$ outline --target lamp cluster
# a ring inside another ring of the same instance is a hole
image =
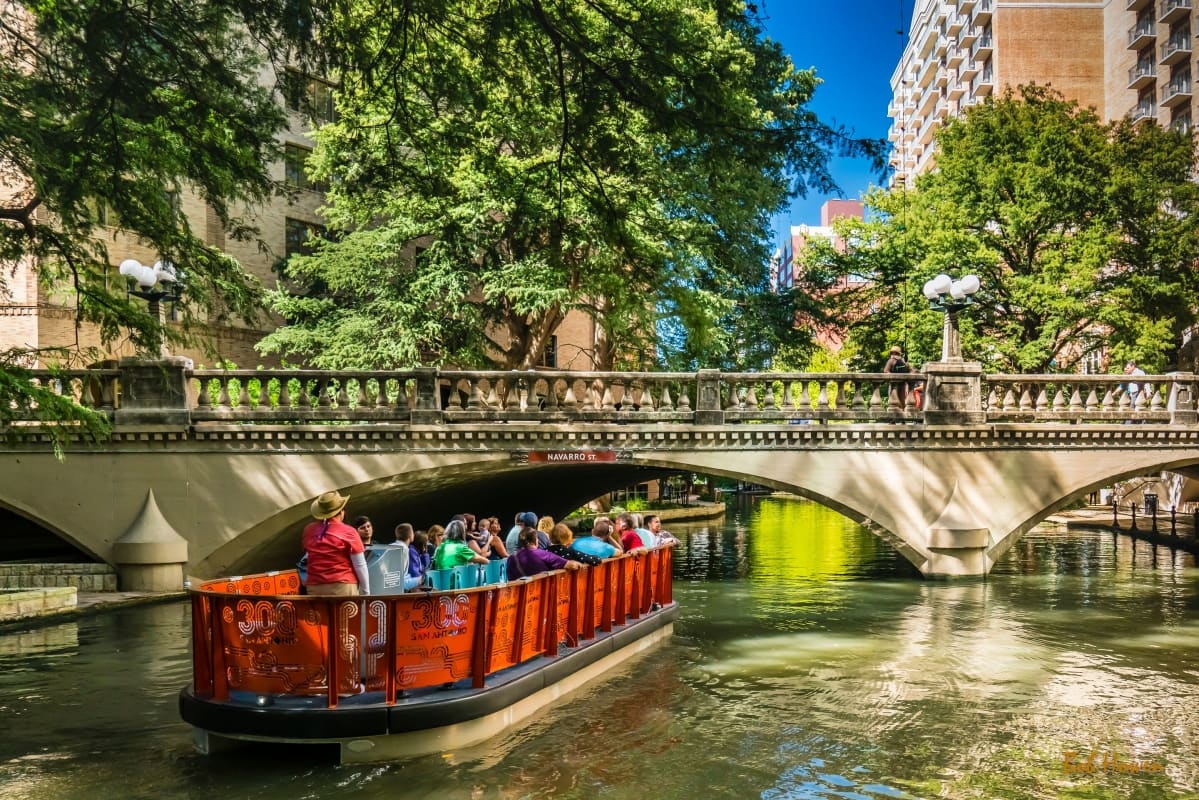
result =
[[[142,264],[135,259],[125,259],[119,266],[119,273],[136,282],[140,290],[147,292],[153,289],[156,285],[161,284],[164,295],[169,295],[182,290],[178,283],[179,277],[174,266],[168,261],[157,260],[152,266]]]
[[[958,280],[954,280],[945,274],[940,274],[924,283],[923,293],[934,309],[955,311],[971,304],[971,297],[980,289],[980,279],[974,274],[967,275]]]

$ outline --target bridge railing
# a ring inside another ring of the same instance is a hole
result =
[[[150,367],[61,371],[33,370],[32,379],[114,419],[116,424],[142,424],[375,422],[426,425],[497,422],[690,424],[902,421],[940,424],[998,422],[1099,422],[1135,421],[1196,425],[1196,379],[1193,373],[1136,376],[1140,392],[1130,393],[1128,375],[990,374],[933,364],[925,374],[846,373],[763,373],[704,370],[694,373],[444,370],[425,368],[398,371],[265,369],[261,370],[192,369],[165,363]],[[10,418],[36,420],[33,410],[11,409]],[[926,401],[922,407],[915,387],[923,387]],[[898,384],[907,385],[907,393],[891,392]]]
[[[1179,396],[1195,398],[1195,376],[1188,374],[1149,376],[1036,374],[1003,374],[983,375],[982,393],[987,422],[1011,421],[1016,422],[1040,421],[1095,422],[1136,421],[1170,423]],[[1137,384],[1137,392],[1130,391],[1130,379]]]

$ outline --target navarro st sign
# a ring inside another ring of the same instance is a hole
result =
[[[527,463],[613,463],[617,461],[617,451],[607,450],[549,450],[547,451],[528,451],[527,456]]]

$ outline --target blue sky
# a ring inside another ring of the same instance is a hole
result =
[[[810,106],[824,122],[843,124],[860,136],[885,139],[890,123],[886,110],[891,99],[890,79],[905,46],[915,0],[758,0],[768,37],[780,43],[798,68],[814,67],[822,81]],[[882,182],[865,159],[837,158],[832,171],[846,198],[857,199],[870,185]],[[791,225],[818,224],[821,204],[836,195],[811,194],[793,201],[790,210],[775,217],[773,223],[776,244],[785,240]]]

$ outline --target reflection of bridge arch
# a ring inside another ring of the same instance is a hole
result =
[[[200,576],[291,564],[298,555],[298,538],[311,498],[332,487],[352,494],[351,512],[375,516],[383,527],[405,518],[422,525],[461,510],[509,515],[527,509],[560,516],[608,489],[682,470],[731,477],[790,491],[837,510],[885,539],[926,575],[984,575],[1026,530],[1079,496],[1126,476],[1199,465],[1199,432],[1188,426],[1000,424],[947,426],[866,424],[780,425],[547,424],[482,421],[469,424],[420,426],[387,424],[284,426],[198,425],[150,430],[118,430],[110,443],[70,452],[61,463],[42,442],[18,443],[16,457],[0,461],[0,502],[107,562],[115,563],[114,544],[131,528],[151,491],[166,523],[186,541],[187,571]],[[547,452],[603,454],[595,463],[543,463],[530,456]],[[390,541],[390,530],[379,530],[380,540]]]

